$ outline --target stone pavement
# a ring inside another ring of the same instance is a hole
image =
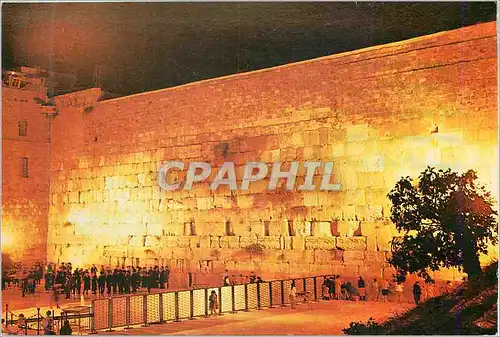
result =
[[[371,317],[380,322],[386,320],[393,314],[404,312],[414,306],[406,303],[388,303],[364,301],[357,302],[349,301],[322,301],[317,303],[299,304],[295,310],[288,307],[280,307],[233,314],[225,314],[221,316],[208,318],[201,318],[179,322],[170,322],[163,324],[155,324],[144,327],[139,326],[132,329],[117,329],[111,332],[98,332],[103,335],[342,335],[342,329],[348,327],[351,321],[366,321]]]

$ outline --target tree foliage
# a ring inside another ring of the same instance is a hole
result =
[[[437,170],[428,166],[420,175],[415,185],[410,177],[401,178],[387,196],[392,201],[391,220],[403,235],[392,240],[392,257],[387,261],[395,267],[399,277],[403,277],[410,273],[415,273],[429,282],[433,281],[427,270],[435,271],[442,267],[457,267],[467,273],[470,279],[480,276],[479,253],[487,253],[488,243],[496,244],[498,240],[497,233],[498,228],[497,213],[494,208],[494,199],[488,191],[477,183],[477,176],[473,169],[461,174],[447,170]]]

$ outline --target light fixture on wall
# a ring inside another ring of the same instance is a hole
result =
[[[438,125],[435,125],[433,130],[430,132],[432,134],[440,132],[439,131]]]

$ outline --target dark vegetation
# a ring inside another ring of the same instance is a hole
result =
[[[428,272],[437,270],[443,267],[456,267],[468,274],[469,279],[473,280],[480,277],[482,272],[479,261],[479,254],[487,254],[488,244],[496,244],[498,240],[498,226],[495,202],[490,192],[477,183],[477,174],[471,169],[462,174],[447,170],[438,170],[428,166],[415,181],[408,177],[401,178],[387,196],[392,201],[391,220],[403,235],[393,239],[391,257],[388,261],[396,270],[398,279],[404,279],[407,274],[416,274],[429,282],[433,281]]]
[[[416,274],[429,283],[435,282],[428,273],[444,267],[457,267],[468,275],[467,280],[454,291],[431,299],[402,314],[398,314],[381,324],[370,318],[366,323],[358,322],[351,322],[349,327],[343,330],[345,334],[354,335],[435,335],[496,334],[497,330],[498,262],[494,262],[482,270],[479,260],[479,254],[487,254],[489,243],[497,244],[498,219],[491,193],[477,183],[477,176],[473,169],[461,174],[447,170],[437,170],[428,166],[420,175],[416,182],[409,177],[401,178],[387,196],[392,202],[391,219],[403,236],[393,239],[391,258],[387,260],[396,270],[395,280],[404,281],[408,274]]]
[[[472,288],[468,282],[464,283],[452,293],[433,298],[402,314],[396,315],[381,325],[371,318],[366,323],[358,322],[351,322],[348,328],[343,329],[344,333],[350,335],[469,335],[493,335],[497,333],[497,307],[498,289],[497,277],[498,263],[494,262],[485,268],[482,275]]]

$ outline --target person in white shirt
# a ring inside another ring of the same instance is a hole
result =
[[[295,307],[296,296],[296,292],[295,281],[292,281],[289,296],[290,301],[291,309],[294,309]]]

